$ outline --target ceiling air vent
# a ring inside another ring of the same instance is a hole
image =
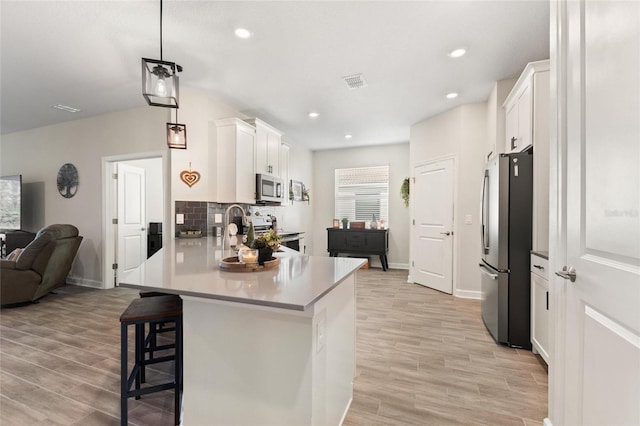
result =
[[[354,74],[356,75],[352,75],[344,77],[343,78],[347,85],[350,90],[357,89],[364,87],[367,87],[368,85],[362,74]]]

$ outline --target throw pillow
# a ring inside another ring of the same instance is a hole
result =
[[[7,256],[6,260],[13,261],[15,262],[21,253],[23,249],[21,248],[16,248]]]

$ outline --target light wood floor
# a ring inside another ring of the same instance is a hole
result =
[[[407,271],[371,269],[358,272],[357,297],[357,376],[354,383],[354,399],[344,425],[540,425],[547,412],[547,373],[542,363],[530,352],[496,345],[486,331],[480,318],[480,302],[461,299],[406,282]],[[2,426],[25,425],[119,425],[119,315],[139,293],[128,289],[96,290],[73,286],[66,286],[37,304],[0,310],[0,422]],[[172,393],[165,392],[130,401],[130,425],[171,425],[173,420]],[[149,373],[152,380],[161,380],[167,372],[160,370]]]

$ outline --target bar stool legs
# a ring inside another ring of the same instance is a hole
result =
[[[121,327],[121,425],[128,425],[128,399],[132,397],[139,399],[144,395],[170,389],[174,390],[174,405],[175,425],[180,424],[181,412],[182,377],[183,366],[182,357],[183,349],[182,338],[182,300],[177,296],[167,296],[138,299],[134,300],[120,317]],[[169,382],[142,387],[146,380],[145,371],[146,365],[173,361],[175,370],[173,376]],[[170,322],[175,324],[175,339],[172,344],[157,346],[157,342],[150,347],[148,339],[153,337],[145,335],[145,328],[149,323],[150,332],[155,329],[157,323]],[[133,368],[129,372],[128,359],[128,332],[131,325],[135,327],[135,355]],[[173,354],[146,358],[146,354],[169,349],[173,349]]]

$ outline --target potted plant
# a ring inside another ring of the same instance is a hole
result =
[[[246,244],[248,247],[252,247],[255,239],[255,232],[254,227],[252,221],[249,222],[249,227],[246,238]]]
[[[408,207],[409,205],[410,185],[410,178],[406,177],[403,181],[400,192],[402,197],[404,201],[405,206]]]
[[[343,229],[347,229],[348,223],[349,222],[348,218],[344,217],[346,218],[342,218],[342,227]]]
[[[276,233],[272,228],[270,230],[260,235],[254,239],[253,243],[252,248],[258,249],[258,264],[263,265],[265,261],[271,260],[273,252],[277,250],[280,246],[281,236]]]

